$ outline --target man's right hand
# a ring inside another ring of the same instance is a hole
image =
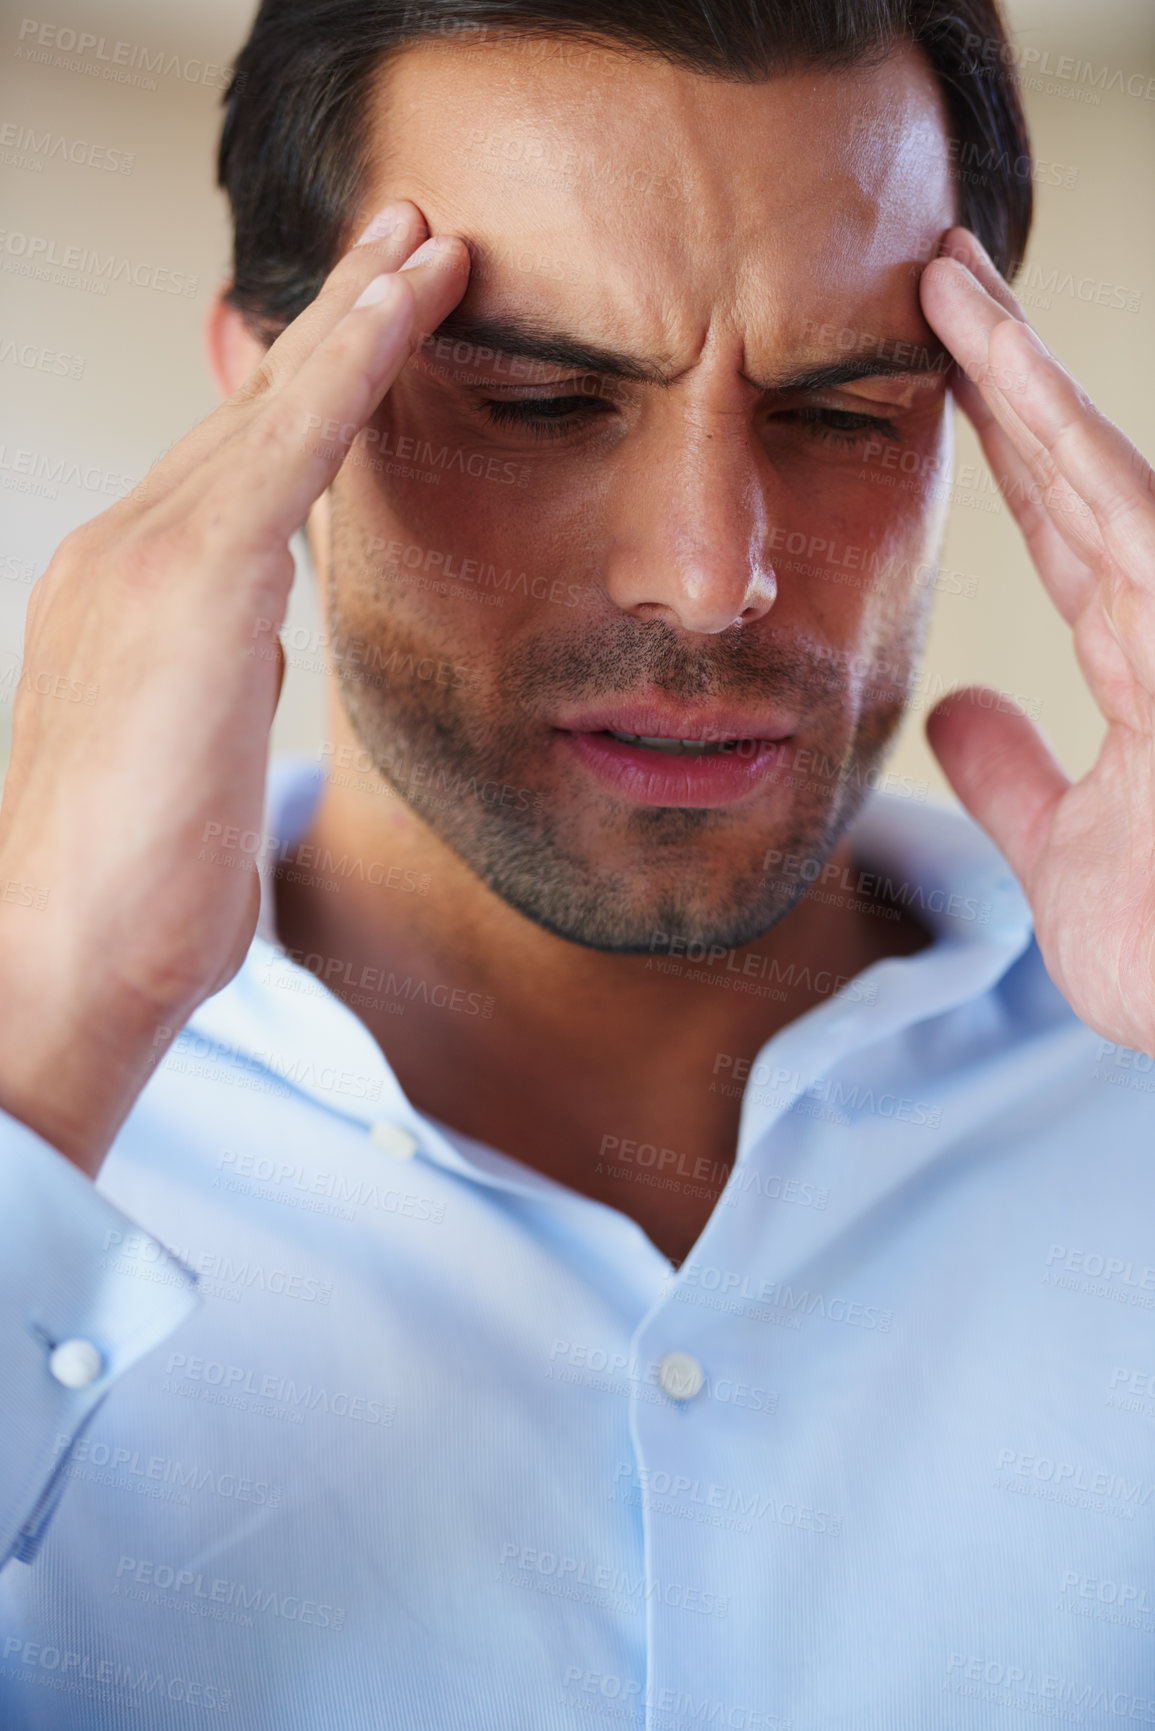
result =
[[[334,420],[346,433],[365,424],[417,344],[444,319],[465,291],[470,259],[463,241],[444,236],[415,255],[428,230],[415,206],[400,202],[382,213],[332,272],[318,298],[282,333],[246,384],[166,455],[136,492],[67,537],[31,593],[10,763],[0,813],[0,1103],[92,1177],[172,1033],[238,970],[253,936],[260,903],[256,874],[215,863],[205,836],[261,831],[269,738],[284,662],[254,655],[260,621],[281,625],[294,571],[289,541],[339,468],[351,441],[325,442],[315,430]],[[376,301],[355,305],[371,283]]]

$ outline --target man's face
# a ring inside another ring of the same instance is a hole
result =
[[[941,351],[918,310],[917,269],[955,218],[943,110],[929,70],[908,48],[872,70],[800,72],[756,84],[730,83],[562,41],[411,48],[391,65],[379,83],[374,176],[362,212],[397,197],[414,200],[434,231],[466,237],[475,267],[454,323],[460,340],[432,339],[407,366],[333,486],[329,601],[339,687],[357,734],[383,776],[495,892],[554,933],[603,950],[649,949],[655,929],[727,946],[752,941],[786,912],[801,890],[763,872],[768,849],[822,860],[856,810],[898,721],[924,632],[949,435]]]

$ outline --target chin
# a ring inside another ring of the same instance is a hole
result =
[[[700,870],[696,893],[662,871],[660,885],[628,870],[584,876],[575,872],[563,874],[541,870],[530,883],[522,872],[509,870],[507,861],[504,868],[485,872],[486,885],[511,907],[543,929],[569,943],[601,953],[652,955],[666,952],[672,939],[701,956],[721,955],[759,940],[790,912],[805,892],[806,884],[768,887],[759,870],[740,883],[732,881],[713,896],[702,894]]]

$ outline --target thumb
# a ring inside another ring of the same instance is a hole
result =
[[[1005,857],[1019,881],[1027,891],[1038,858],[1046,841],[1055,807],[1071,784],[1039,730],[1015,700],[988,687],[967,687],[951,693],[936,705],[926,720],[927,738],[955,793]]]

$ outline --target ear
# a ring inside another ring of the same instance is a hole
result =
[[[225,282],[214,298],[205,322],[204,333],[205,348],[210,370],[222,399],[230,396],[256,368],[267,352],[266,347],[247,327],[241,314],[224,299],[232,284]]]

